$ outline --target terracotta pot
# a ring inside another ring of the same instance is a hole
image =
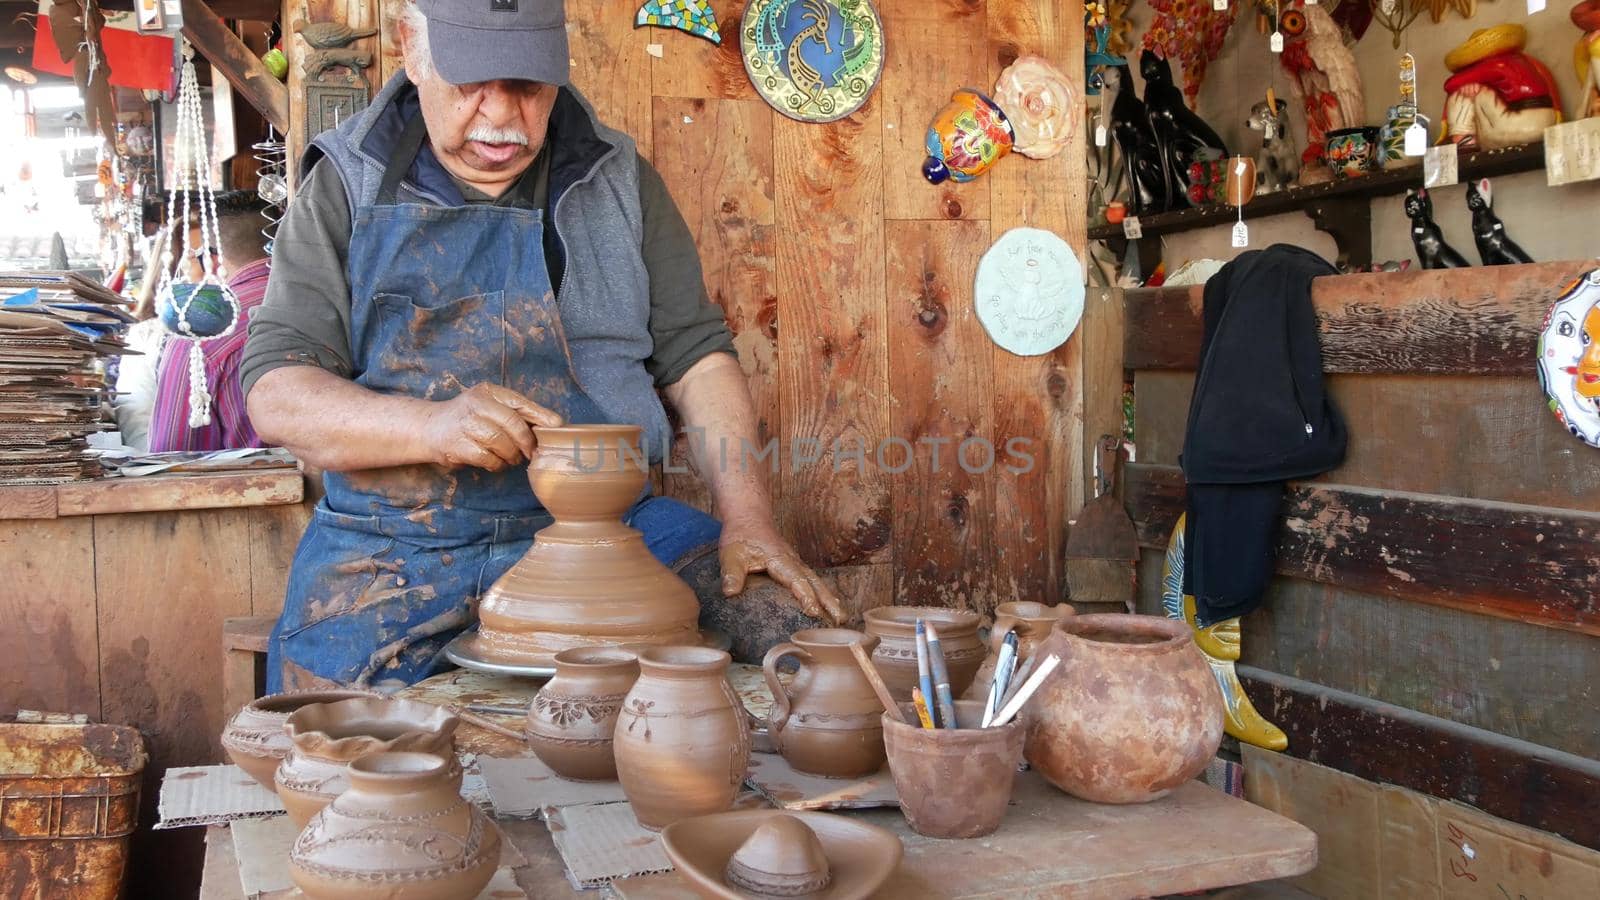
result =
[[[491,880],[501,856],[500,835],[485,814],[459,796],[461,773],[432,754],[393,752],[365,756],[348,765],[350,787],[314,817],[295,842],[290,853],[290,878],[312,900],[472,900]]]
[[[884,713],[882,719],[888,762],[900,801],[900,807],[910,827],[919,834],[939,838],[974,838],[994,833],[1003,819],[1012,794],[1015,773],[1022,758],[1025,726],[1018,718],[1001,727],[979,728],[984,704],[976,701],[956,701],[957,729],[926,729],[896,721]],[[901,710],[909,722],[917,722],[913,706],[904,703]]]
[[[1254,159],[1243,156],[1236,156],[1226,160],[1225,197],[1227,204],[1235,207],[1246,205],[1254,197],[1257,186],[1257,171]]]
[[[974,612],[938,607],[893,606],[871,609],[865,615],[865,632],[880,637],[880,642],[872,657],[889,689],[896,699],[909,699],[918,681],[915,642],[915,623],[918,618],[933,622],[940,634],[942,651],[945,655],[953,696],[961,696],[971,684],[987,653],[978,636],[979,616]]]
[[[274,774],[275,788],[291,819],[300,827],[349,786],[345,770],[351,761],[373,753],[408,751],[436,755],[455,768],[454,733],[459,723],[457,717],[432,704],[381,697],[372,697],[306,705],[289,715],[285,728],[293,745]]]
[[[1046,638],[1057,620],[1075,613],[1075,608],[1066,602],[1051,606],[1032,601],[1015,601],[996,605],[994,623],[991,629],[987,655],[970,688],[962,695],[968,699],[985,700],[990,688],[999,651],[1007,631],[1015,631],[1018,636],[1017,663],[1018,668],[1033,656],[1039,646]]]
[[[775,701],[768,718],[768,730],[775,749],[798,771],[827,777],[854,778],[877,772],[885,761],[880,720],[884,709],[851,651],[851,645],[858,644],[870,653],[880,641],[877,637],[846,629],[810,629],[794,633],[790,642],[778,644],[766,654],[763,664],[764,675]],[[785,656],[799,657],[800,668],[787,687],[780,682],[775,665]]]
[[[747,772],[751,743],[749,716],[726,677],[731,658],[726,652],[696,647],[652,647],[639,651],[640,676],[626,697],[616,727],[614,748],[618,778],[640,825],[655,831],[679,819],[727,810]]]
[[[645,455],[640,448],[640,427],[621,425],[584,425],[534,429],[539,446],[529,467],[530,482],[537,497],[557,521],[538,532],[530,550],[486,592],[479,608],[480,627],[474,651],[485,659],[525,665],[551,666],[557,652],[589,646],[698,644],[698,602],[691,588],[651,555],[640,532],[623,524],[620,518],[641,494],[646,478]]]
[[[1155,800],[1203,771],[1218,750],[1224,727],[1223,699],[1208,666],[1184,622],[1153,616],[1107,614],[1069,617],[1058,622],[1040,652],[1057,654],[1062,662],[1030,702],[1026,759],[1053,784],[1076,797],[1102,803],[1134,803]]]
[[[627,650],[599,647],[564,651],[555,656],[556,674],[536,694],[526,720],[527,741],[537,757],[560,777],[581,781],[608,781],[617,778],[613,750],[613,737],[622,701],[640,674],[636,653]]]
[[[873,895],[895,871],[904,853],[900,839],[888,830],[852,818],[828,813],[763,809],[728,812],[679,821],[661,831],[661,845],[676,868],[699,896],[721,900],[743,900],[751,896],[799,896],[830,900],[862,900]]]
[[[363,697],[378,696],[375,692],[357,689],[343,690],[314,690],[280,693],[256,699],[242,707],[225,726],[220,739],[223,748],[232,762],[270,790],[274,790],[274,772],[292,744],[284,727],[289,714],[306,705]]]

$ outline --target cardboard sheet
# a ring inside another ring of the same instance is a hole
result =
[[[778,808],[794,810],[854,809],[899,806],[898,796],[889,770],[885,767],[873,775],[860,779],[835,779],[798,773],[780,755],[756,753],[751,755],[746,782]]]
[[[581,805],[546,809],[545,821],[565,865],[568,878],[576,890],[600,887],[621,878],[671,870],[673,866],[660,845],[658,836],[638,825],[629,804],[622,802]]]
[[[158,805],[158,822],[152,827],[160,829],[224,823],[242,819],[282,816],[284,808],[276,795],[259,784],[244,771],[233,765],[170,768],[164,773]]]
[[[618,782],[577,782],[560,778],[535,757],[503,759],[480,756],[475,760],[487,788],[488,796],[496,816],[508,818],[530,818],[539,815],[542,808],[622,801],[626,799]]]

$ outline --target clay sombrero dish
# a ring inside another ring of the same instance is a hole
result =
[[[767,809],[726,812],[680,820],[661,830],[660,841],[677,869],[701,896],[715,900],[743,900],[752,896],[800,897],[809,900],[861,900],[870,896],[890,878],[899,864],[903,851],[900,839],[886,830],[845,817],[823,813]]]

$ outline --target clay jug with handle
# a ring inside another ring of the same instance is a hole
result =
[[[1016,664],[1018,669],[1030,659],[1058,619],[1075,614],[1075,608],[1066,602],[1052,606],[1032,601],[1015,601],[998,605],[995,609],[995,616],[989,639],[988,653],[971,686],[963,696],[968,699],[982,700],[987,698],[1001,646],[1008,632],[1015,631],[1018,636]]]
[[[851,651],[852,644],[860,644],[869,656],[880,640],[876,636],[845,629],[829,628],[803,630],[792,634],[791,641],[775,645],[765,656],[762,669],[775,702],[768,718],[768,729],[773,746],[796,771],[827,777],[856,778],[878,771],[886,760],[881,726],[882,706]],[[777,664],[785,657],[795,657],[800,665],[795,677],[785,686],[778,677]]]

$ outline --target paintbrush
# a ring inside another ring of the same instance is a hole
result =
[[[924,620],[917,618],[915,628],[915,637],[918,665],[919,683],[929,715],[935,728],[939,724],[934,702],[935,698],[930,671],[929,648],[927,632]]]
[[[908,725],[901,711],[862,644],[858,642],[850,644],[850,650],[862,672],[888,714],[894,719]]]
[[[958,727],[950,684],[947,666],[938,633],[931,621],[926,628],[928,655],[934,683],[934,689],[941,727],[953,729]]]
[[[1018,714],[1025,703],[1030,699],[1047,677],[1060,664],[1060,657],[1050,653],[1035,669],[1026,682],[1022,684],[993,721],[992,727],[1000,727],[1006,725]]]

